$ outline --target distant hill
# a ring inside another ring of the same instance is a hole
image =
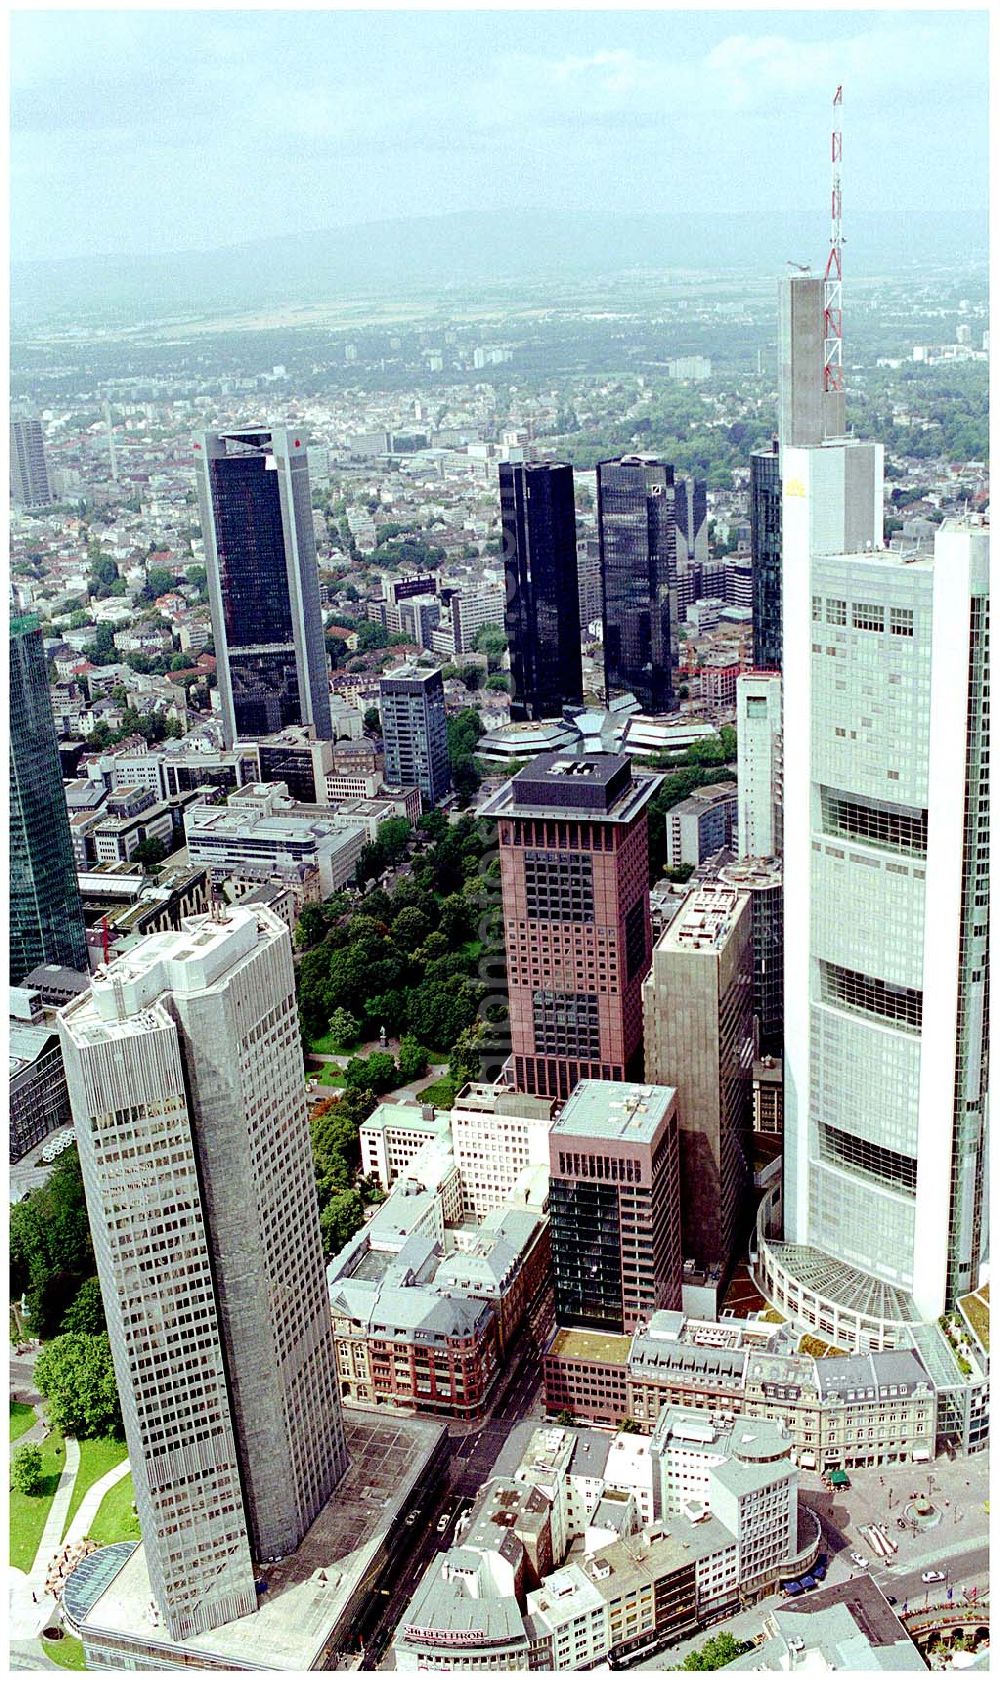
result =
[[[14,325],[56,317],[105,315],[146,317],[191,310],[246,309],[292,303],[318,304],[378,293],[404,298],[409,290],[458,290],[487,282],[580,280],[637,269],[753,270],[765,275],[783,272],[786,260],[811,261],[818,272],[825,257],[822,219],[789,213],[720,215],[704,212],[609,216],[517,210],[378,221],[256,241],[221,249],[132,257],[96,257],[12,264],[11,307]],[[848,219],[846,260],[850,272],[858,275],[900,273],[918,261],[940,263],[987,255],[986,214],[951,213],[947,224],[893,207],[881,216]]]

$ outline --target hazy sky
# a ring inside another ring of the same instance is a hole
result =
[[[11,17],[12,257],[16,259],[179,250],[388,217],[511,206],[636,210],[814,209],[828,205],[830,102],[837,83],[844,83],[844,216],[893,201],[931,219],[942,209],[981,208],[986,200],[987,27],[985,11],[207,11],[31,11]]]

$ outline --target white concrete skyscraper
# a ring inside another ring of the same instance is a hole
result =
[[[182,929],[150,936],[94,977],[91,991],[62,1012],[59,1026],[152,1593],[171,1638],[187,1638],[256,1609],[255,1565],[293,1552],[346,1469],[346,1457],[306,1113],[290,942],[286,926],[266,909],[234,909],[221,919],[187,918]]]
[[[737,688],[738,855],[742,858],[766,858],[781,854],[782,764],[781,677],[780,673],[752,671],[738,675]]]
[[[784,454],[784,550],[785,1144],[784,1243],[760,1241],[758,1279],[771,1302],[842,1347],[897,1344],[907,1323],[935,1320],[978,1280],[984,1245],[987,911],[987,695],[988,529],[969,523],[945,522],[931,558],[822,542],[863,525],[863,507],[881,510],[881,475],[847,451],[877,448],[829,445]],[[853,483],[856,508],[844,508]]]

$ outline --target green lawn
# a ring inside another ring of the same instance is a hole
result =
[[[362,1044],[360,1039],[348,1045],[336,1041],[328,1031],[326,1034],[310,1042],[309,1051],[314,1054],[330,1054],[347,1057],[353,1056]]]
[[[65,1444],[62,1434],[53,1429],[41,1445],[43,1486],[40,1494],[31,1498],[15,1491],[10,1492],[9,1524],[10,1528],[10,1564],[26,1572],[31,1570],[44,1526],[65,1462]]]
[[[63,1534],[64,1538],[69,1526],[77,1511],[85,1494],[93,1484],[127,1456],[127,1447],[123,1441],[110,1439],[80,1440],[80,1462],[71,1498]]]
[[[29,1405],[11,1400],[9,1405],[10,1411],[10,1439],[12,1443],[20,1438],[34,1423],[36,1419],[35,1410]]]
[[[460,1084],[448,1076],[443,1076],[419,1091],[417,1096],[422,1103],[432,1105],[442,1109],[449,1109],[453,1104]]]
[[[345,1086],[342,1068],[333,1064],[326,1064],[319,1073],[313,1072],[312,1079],[317,1081],[321,1085],[341,1089]]]
[[[77,1670],[86,1670],[83,1645],[80,1640],[66,1633],[59,1641],[53,1641],[43,1638],[41,1640],[43,1650],[47,1657],[61,1668]]]
[[[132,1476],[128,1474],[105,1494],[94,1520],[88,1530],[88,1536],[99,1544],[104,1545],[128,1539],[140,1539],[140,1531],[137,1520],[132,1511],[134,1492]]]

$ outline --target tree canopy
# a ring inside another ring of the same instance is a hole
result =
[[[85,1281],[94,1275],[95,1265],[78,1156],[75,1145],[61,1155],[47,1181],[11,1208],[9,1235],[13,1293],[27,1295],[29,1320],[33,1331],[44,1338],[59,1331],[66,1314]]]
[[[79,1437],[101,1437],[120,1436],[123,1428],[109,1340],[106,1334],[67,1333],[45,1344],[35,1363],[33,1382],[46,1400],[48,1419],[67,1435]]]

